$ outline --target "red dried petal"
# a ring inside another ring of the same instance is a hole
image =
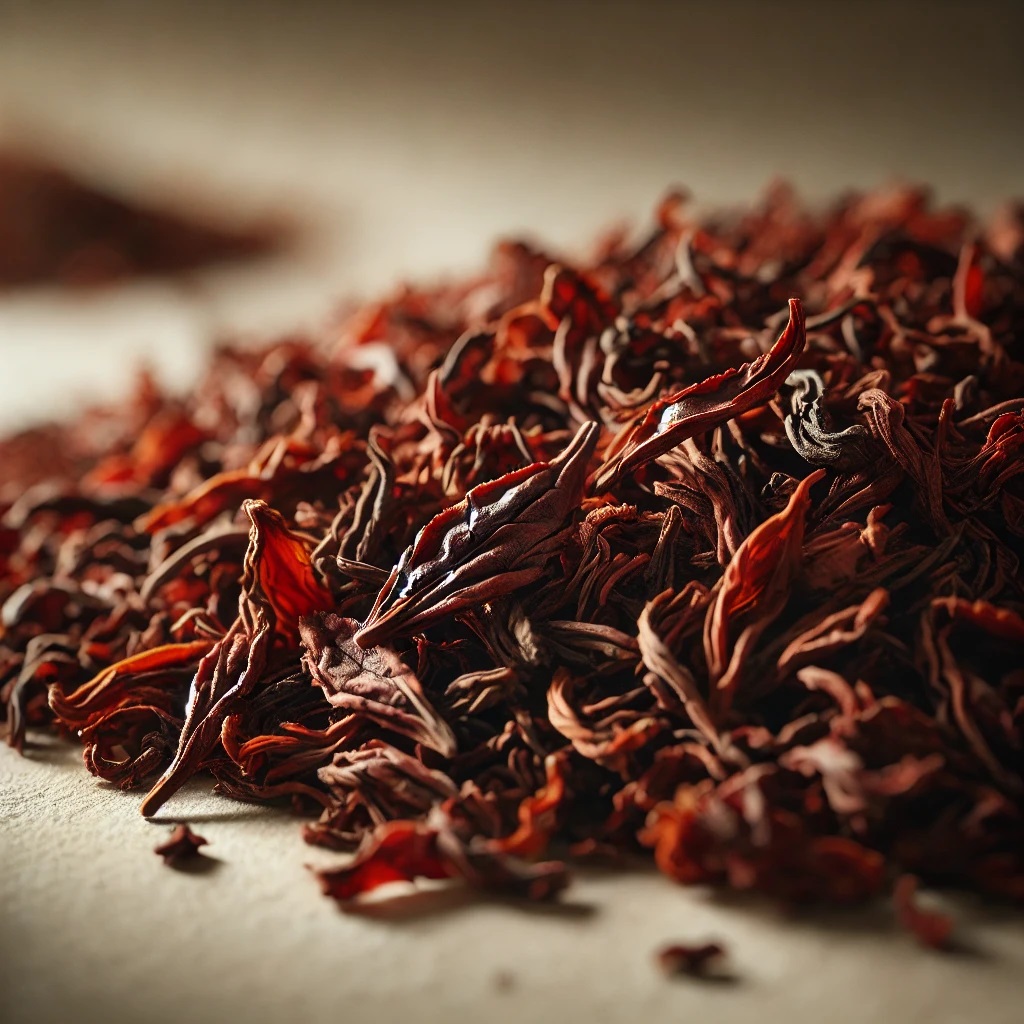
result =
[[[199,851],[202,846],[208,845],[207,840],[193,832],[187,824],[179,824],[172,832],[170,838],[163,843],[154,848],[154,852],[161,856],[166,864],[173,867],[202,855]]]
[[[660,967],[667,975],[680,975],[699,976],[704,975],[711,966],[725,956],[725,948],[717,942],[693,944],[674,943],[663,947],[657,952],[657,959]]]
[[[579,506],[585,474],[598,437],[597,423],[582,425],[571,443],[552,462],[534,464],[473,488],[463,501],[439,513],[424,527],[391,574],[355,639],[362,648],[372,647],[401,630],[408,632],[540,580],[548,560],[558,553],[572,513]]]
[[[654,402],[636,421],[625,428],[605,452],[604,464],[594,476],[590,490],[596,493],[606,491],[624,476],[670,451],[684,441],[748,410],[770,398],[791,372],[806,343],[803,308],[798,299],[790,299],[788,324],[771,349],[750,363],[728,370]]]
[[[893,893],[893,902],[900,925],[914,936],[922,945],[936,949],[948,948],[954,927],[952,918],[945,913],[921,908],[917,902],[918,881],[914,876],[904,875],[897,880]]]

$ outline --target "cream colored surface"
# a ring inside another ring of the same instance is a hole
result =
[[[882,1022],[1019,1022],[1024,937],[1019,923],[964,908],[963,935],[973,952],[947,958],[918,949],[906,936],[893,933],[884,912],[789,919],[765,903],[725,900],[674,886],[653,873],[582,876],[553,908],[519,907],[454,898],[442,911],[362,917],[345,916],[323,897],[303,864],[330,858],[301,843],[297,821],[192,790],[174,800],[160,820],[187,816],[220,863],[209,874],[182,874],[166,868],[151,849],[170,828],[146,823],[137,813],[138,797],[121,794],[84,777],[76,750],[44,748],[27,763],[0,749],[4,1019],[9,1021],[142,1022],[376,1022],[677,1021]],[[734,985],[665,980],[654,966],[653,952],[666,941],[717,938],[728,944],[739,981]]]
[[[747,200],[776,172],[791,176],[813,198],[898,175],[934,181],[943,197],[991,205],[1024,182],[1024,143],[1015,121],[1022,89],[1021,18],[1012,5],[728,4],[716,11],[666,4],[391,5],[375,12],[335,5],[205,4],[66,4],[0,5],[0,112],[10,133],[27,125],[68,157],[142,191],[200,182],[213,203],[257,209],[283,197],[316,228],[304,250],[274,265],[202,273],[180,283],[147,283],[85,299],[42,291],[0,298],[0,425],[75,408],[84,394],[119,395],[134,361],[147,357],[168,380],[187,385],[212,335],[228,329],[256,335],[323,320],[340,296],[386,290],[402,275],[434,276],[477,266],[495,234],[529,228],[561,247],[579,246],[612,215],[642,216],[670,182],[686,182],[704,203]],[[766,904],[683,890],[650,873],[581,876],[558,909],[524,908],[454,897],[434,915],[415,903],[398,916],[346,917],[321,896],[303,865],[326,857],[302,843],[295,820],[218,798],[195,786],[166,807],[167,818],[187,817],[210,841],[216,869],[199,875],[169,871],[151,851],[167,830],[139,818],[137,797],[114,792],[85,774],[76,749],[48,742],[22,759],[0,748],[0,1017],[16,1022],[397,1021],[836,1021],[1014,1022],[1020,1020],[1024,932],[1018,918],[961,906],[965,954],[939,958],[892,930],[884,907],[868,915],[787,918]],[[651,959],[661,942],[710,937],[728,943],[740,983],[728,986],[665,981]]]

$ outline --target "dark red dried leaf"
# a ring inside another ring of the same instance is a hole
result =
[[[150,817],[192,775],[217,744],[225,717],[259,685],[275,643],[297,648],[299,619],[329,605],[330,596],[314,576],[307,550],[298,537],[290,531],[281,516],[261,502],[247,501],[242,505],[251,522],[238,617],[233,626],[201,660],[190,689],[185,720],[174,759],[150,791],[139,810]]]
[[[573,511],[578,507],[588,464],[599,436],[596,423],[583,425],[568,446],[549,463],[537,463],[473,488],[462,502],[439,513],[421,530],[413,545],[403,554],[354,640],[364,649],[372,646],[401,631],[407,634],[437,620],[538,581],[544,575],[548,561],[559,554]]]
[[[552,899],[566,886],[567,879],[564,867],[556,863],[527,864],[494,852],[472,849],[445,824],[433,824],[429,821],[423,824],[406,821],[389,822],[373,832],[348,866],[316,872],[324,893],[334,898],[343,907],[385,885],[396,882],[413,882],[419,879],[437,880],[457,879],[477,888],[537,901]]]
[[[737,416],[770,398],[791,372],[806,343],[803,308],[798,299],[791,299],[789,305],[789,322],[772,348],[749,363],[723,372],[654,402],[636,421],[625,428],[604,453],[604,463],[593,479],[592,490],[599,493],[607,490],[625,475],[631,473],[681,444],[685,440]]]

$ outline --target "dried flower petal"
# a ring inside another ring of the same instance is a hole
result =
[[[598,438],[597,424],[585,424],[562,453],[549,463],[537,463],[471,489],[462,502],[441,512],[422,529],[391,574],[355,639],[361,647],[370,647],[401,630],[407,633],[448,615],[537,581],[543,576],[547,561],[559,552],[561,542],[570,525],[569,516],[578,506],[588,463]]]
[[[692,944],[675,943],[662,947],[657,954],[657,960],[662,970],[669,975],[703,976],[711,965],[725,956],[725,949],[720,943],[712,943]]]
[[[161,856],[166,864],[175,867],[182,863],[203,855],[199,852],[201,846],[208,845],[207,840],[193,832],[187,824],[180,824],[174,828],[169,839],[154,848],[154,852]]]
[[[0,699],[7,708],[8,742],[20,749],[40,726],[77,737],[89,771],[122,789],[151,787],[142,809],[149,814],[197,774],[232,799],[290,802],[321,817],[303,827],[306,840],[356,857],[320,880],[347,907],[392,881],[458,881],[478,889],[545,899],[565,886],[566,866],[522,861],[555,849],[623,857],[644,849],[672,880],[765,892],[788,903],[870,901],[901,875],[1024,901],[1024,588],[1024,246],[1020,209],[983,228],[965,212],[934,209],[925,191],[905,188],[847,198],[820,213],[804,210],[791,190],[778,186],[750,209],[698,218],[670,195],[639,245],[619,231],[576,265],[554,260],[531,243],[505,243],[479,277],[430,290],[405,288],[311,338],[290,337],[259,348],[219,347],[191,393],[170,398],[144,375],[127,402],[0,440]],[[939,945],[949,934],[944,919],[916,906],[912,879],[894,893],[904,924]]]
[[[918,884],[917,879],[909,875],[904,875],[896,883],[893,894],[893,901],[900,925],[914,936],[922,945],[936,949],[944,949],[948,947],[953,929],[953,922],[949,915],[937,911],[922,909],[916,901]]]
[[[593,491],[600,492],[606,490],[622,477],[664,454],[684,441],[761,403],[775,392],[791,371],[805,344],[804,313],[800,301],[791,298],[789,305],[789,322],[772,348],[751,362],[709,378],[653,403],[637,421],[626,428],[605,453],[604,465],[594,478]]]
[[[429,703],[416,676],[392,649],[381,645],[365,650],[352,639],[359,627],[359,622],[332,614],[306,617],[300,624],[300,632],[310,673],[323,689],[331,705],[364,717],[383,727],[408,736],[448,758],[455,754],[456,742],[450,728]]]

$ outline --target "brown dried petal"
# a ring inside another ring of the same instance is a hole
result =
[[[413,545],[403,555],[355,639],[361,647],[368,648],[401,631],[408,632],[541,579],[548,559],[559,551],[559,543],[580,500],[586,470],[597,441],[598,425],[589,423],[582,426],[566,449],[549,463],[538,463],[473,488],[462,502],[443,511],[422,529]]]
[[[953,929],[953,921],[948,915],[938,911],[922,909],[917,902],[918,879],[910,875],[903,875],[896,883],[893,893],[893,902],[900,925],[914,936],[922,945],[936,949],[945,949],[949,945]]]
[[[360,627],[357,621],[328,613],[305,618],[300,623],[300,634],[305,651],[304,660],[315,682],[320,685],[332,706],[364,717],[383,727],[405,735],[448,758],[456,753],[456,740],[450,728],[428,701],[415,674],[390,647],[380,645],[367,650],[356,644],[353,638]]]
[[[653,403],[637,421],[626,428],[606,451],[604,463],[593,479],[591,490],[596,493],[606,491],[625,475],[666,453],[686,440],[765,401],[775,392],[791,371],[805,344],[803,307],[797,299],[789,301],[789,323],[771,349],[750,363],[726,371]]]
[[[161,856],[166,864],[173,867],[196,857],[202,856],[199,851],[202,846],[207,845],[207,840],[193,832],[187,824],[180,824],[173,830],[169,839],[155,847],[154,852]]]

